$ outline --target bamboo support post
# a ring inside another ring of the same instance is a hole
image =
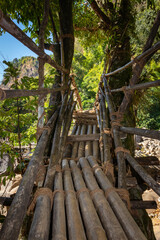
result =
[[[65,202],[67,218],[68,231],[69,237],[70,240],[86,240],[85,232],[84,229],[80,213],[79,208],[78,202],[76,197],[76,193],[75,193],[73,184],[71,174],[68,163],[68,161],[64,159],[63,161],[62,159],[62,167],[64,174],[64,182],[65,198]]]
[[[66,233],[66,223],[65,214],[64,197],[63,187],[62,178],[62,172],[57,172],[55,176],[54,193],[54,198],[53,213],[53,217],[52,234],[52,240],[63,239],[63,240],[67,240]]]
[[[123,202],[117,193],[114,190],[109,192],[107,199],[111,207],[119,221],[125,232],[128,239],[133,240],[137,239],[140,240],[146,240],[146,238],[134,220]],[[98,165],[95,158],[91,156],[90,157],[89,155],[88,160],[93,169],[94,166],[94,173],[96,177],[98,182],[101,187],[105,192],[110,190],[114,188],[113,187],[112,185],[101,169]]]
[[[118,188],[126,188],[126,180],[125,182],[126,176],[126,166],[125,162],[124,153],[119,151],[116,155],[117,155],[118,169]],[[112,123],[113,122],[116,120],[117,120],[115,115],[114,114],[115,111],[114,110],[113,104],[110,97],[107,87],[106,79],[102,79],[104,80],[104,87],[106,100],[108,104],[109,111],[110,113]],[[116,148],[118,147],[122,147],[122,143],[120,137],[120,135],[118,129],[118,125],[117,127],[116,125],[112,127],[114,142]]]
[[[71,166],[74,182],[74,183],[76,190],[78,193],[78,198],[80,205],[82,215],[85,226],[86,232],[88,239],[89,240],[98,240],[96,239],[102,240],[107,239],[105,233],[98,216],[91,199],[89,193],[86,189],[86,186],[83,179],[79,169],[76,164],[72,159],[70,162],[70,168]]]
[[[144,169],[130,154],[126,153],[125,152],[126,159],[133,168],[139,175],[148,185],[151,188],[160,196],[160,185],[147,173]]]
[[[90,191],[92,198],[94,204],[100,218],[103,226],[105,230],[107,237],[107,239],[117,240],[118,239],[125,240],[123,239],[128,239],[125,234],[122,228],[110,206],[104,195],[103,191],[101,191],[97,182],[93,174],[93,172],[86,158],[80,158],[80,164],[82,168],[84,178],[88,188]]]
[[[78,147],[79,143],[77,142],[76,141],[73,145],[72,151],[71,158],[76,158],[78,154]],[[80,126],[79,124],[76,132],[76,136],[78,136],[80,134],[81,130],[81,124]]]
[[[1,232],[1,238],[4,240],[8,240],[17,239],[19,234],[20,229],[22,225],[24,217],[26,213],[34,183],[35,180],[37,175],[38,169],[40,165],[43,161],[43,156],[49,134],[48,130],[53,128],[56,120],[57,118],[58,112],[56,111],[48,122],[46,126],[46,129],[44,129],[42,134],[36,147],[34,153],[32,157],[25,173],[23,177],[17,192],[14,198],[2,227]]]
[[[85,143],[84,142],[80,142],[79,144],[78,151],[78,158],[83,157],[84,157],[85,145]],[[81,135],[85,134],[86,132],[86,125],[83,124],[81,130]]]
[[[99,141],[95,140],[93,142],[93,155],[97,160],[99,156],[99,147],[98,142]],[[97,134],[97,125],[93,125],[93,134]]]
[[[150,138],[156,139],[160,140],[160,131],[153,130],[143,129],[138,128],[126,127],[120,126],[119,129],[121,132],[132,134],[143,136]]]
[[[121,88],[111,90],[111,93],[123,91],[128,91],[133,90],[131,91],[136,90],[142,90],[147,88],[160,86],[160,80],[155,80],[157,81],[143,83],[134,85],[132,86],[125,86]]]
[[[92,155],[92,142],[91,141],[87,141],[85,145],[85,155],[86,157],[90,155]],[[92,134],[92,125],[88,125],[87,134]]]

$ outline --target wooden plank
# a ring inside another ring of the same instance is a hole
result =
[[[98,133],[94,134],[89,134],[75,135],[71,135],[67,137],[67,142],[79,142],[90,141],[94,141],[99,140],[100,136],[100,134]]]
[[[143,136],[150,138],[156,139],[160,140],[160,131],[153,130],[143,129],[138,128],[126,127],[121,127],[120,125],[119,130],[126,133],[138,135]]]
[[[142,201],[138,200],[140,201],[133,200],[132,202],[131,200],[131,208],[134,209],[157,209],[157,203],[154,201]]]

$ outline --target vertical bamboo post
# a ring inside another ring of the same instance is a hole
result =
[[[66,150],[65,150],[63,158],[70,158],[72,153],[72,144],[68,143],[66,147]],[[72,131],[71,135],[75,135],[77,130],[77,124],[75,124]]]
[[[77,142],[76,141],[73,145],[72,151],[71,158],[76,158],[78,153],[78,147],[79,143]],[[78,125],[77,132],[76,130],[76,135],[79,135],[81,131],[81,125]]]
[[[126,166],[124,157],[124,153],[120,151],[121,152],[117,152],[118,170],[118,187],[121,188],[126,188]],[[115,115],[113,115],[114,111],[115,113],[113,105],[109,92],[108,92],[106,79],[104,77],[104,85],[106,101],[107,101],[110,114],[111,121],[115,121],[116,119]],[[122,147],[122,143],[120,137],[118,129],[118,126],[113,126],[112,128],[114,140],[115,147]]]
[[[93,155],[97,160],[99,156],[99,148],[98,141],[93,141]],[[97,132],[97,125],[93,125],[93,134],[96,134]]]
[[[83,157],[84,157],[85,143],[84,142],[80,142],[79,144],[78,151],[78,158]],[[86,125],[83,124],[81,130],[81,135],[84,135],[86,132]]]

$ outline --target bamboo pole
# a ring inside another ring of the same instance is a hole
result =
[[[151,188],[160,196],[160,185],[147,173],[144,169],[130,154],[126,153],[125,152],[126,159],[133,168],[139,175],[148,185]]]
[[[110,191],[110,192],[107,199],[111,207],[119,221],[129,240],[136,240],[134,239],[142,240],[146,240],[146,238],[139,228],[134,220],[123,202],[119,196],[115,191]],[[106,191],[114,188],[113,187],[112,185],[101,169],[98,165],[95,158],[93,156],[89,156],[88,159],[89,162],[92,167],[97,166],[94,171],[94,173],[99,184],[104,191]]]
[[[98,133],[94,133],[96,134],[91,134],[77,135],[71,135],[67,137],[67,141],[70,142],[79,142],[86,141],[84,142],[90,141],[94,141],[94,140],[98,141],[100,137],[100,134]]]
[[[83,157],[84,156],[85,144],[84,142],[80,142],[79,144],[78,151],[78,158]],[[81,130],[81,135],[85,134],[86,132],[86,125],[83,124]]]
[[[146,137],[160,140],[160,131],[151,130],[145,129],[136,128],[128,127],[123,127],[123,126],[121,127],[120,125],[119,129],[121,132],[137,135],[144,136]]]
[[[100,147],[101,162],[104,163],[104,151],[103,136],[103,130],[104,126],[103,119],[103,111],[101,101],[101,95],[99,92],[99,113],[100,127],[100,135],[101,135],[99,143]]]
[[[63,158],[68,158],[69,157],[70,159],[72,152],[72,144],[70,143],[68,143],[66,147],[66,149],[64,153]],[[73,135],[75,135],[77,130],[77,124],[75,124],[73,128],[72,132],[70,136]]]
[[[24,89],[20,90],[19,89],[15,90],[1,89],[0,87],[0,100],[9,99],[9,98],[24,97],[40,95],[46,95],[50,93],[62,91],[66,89],[67,88],[61,87],[57,88],[49,89],[42,88],[37,90],[28,90]]]
[[[92,145],[91,141],[87,141],[85,145],[85,155],[86,157],[90,155],[92,155]],[[88,125],[87,134],[92,134],[92,125]]]
[[[97,160],[99,156],[99,149],[98,140],[94,140],[93,143],[93,155]],[[97,125],[93,125],[93,134],[97,134]]]
[[[140,201],[133,200],[132,202],[131,200],[131,209],[157,209],[157,205],[156,201],[142,201],[138,200]]]
[[[32,157],[25,173],[23,177],[17,192],[14,198],[2,227],[1,232],[1,239],[6,240],[10,240],[17,239],[19,234],[20,229],[22,225],[24,217],[26,213],[30,198],[34,183],[35,180],[37,175],[38,169],[40,165],[43,161],[43,156],[49,134],[48,129],[44,129],[39,141],[35,149],[34,153]],[[55,122],[57,118],[58,112],[56,111],[48,122],[45,128],[49,127],[52,129],[54,126]]]
[[[120,240],[128,239],[125,234],[122,228],[110,206],[104,195],[103,191],[100,191],[99,185],[98,184],[93,174],[93,172],[86,158],[80,158],[80,164],[82,168],[84,178],[88,188],[91,191],[92,199],[99,216],[106,233],[107,237],[107,239],[111,239],[113,240],[122,239]],[[94,194],[92,194],[93,193],[94,191]]]
[[[71,240],[85,240],[86,238],[84,229],[80,213],[78,203],[74,189],[73,183],[72,180],[71,173],[69,168],[68,161],[64,159],[62,162],[62,167],[64,174],[64,183],[65,197],[65,201],[67,217],[67,221],[69,238]]]
[[[105,239],[106,240],[106,236],[103,228],[99,219],[96,211],[94,207],[93,203],[87,190],[81,191],[82,189],[86,189],[86,186],[83,179],[79,169],[76,164],[75,161],[71,160],[70,162],[70,166],[72,170],[72,172],[74,183],[77,192],[78,190],[79,192],[78,197],[82,214],[88,240],[101,240]]]
[[[66,226],[65,213],[64,196],[63,189],[62,176],[62,172],[57,172],[55,176],[54,191],[55,191],[54,196],[53,214],[53,218],[52,233],[52,240],[63,239],[63,240],[67,240],[66,233]]]
[[[160,80],[155,80],[157,81],[143,83],[134,85],[132,86],[128,86],[116,89],[111,90],[112,93],[116,92],[125,91],[123,90],[127,91],[134,90],[139,90],[148,88],[153,87],[160,86]]]
[[[71,158],[76,158],[78,153],[78,147],[79,143],[77,142],[75,142],[73,146],[72,151]],[[76,130],[76,135],[77,137],[80,133],[81,131],[81,125],[78,125],[77,132]]]
[[[118,188],[126,188],[126,180],[125,182],[126,176],[126,166],[124,157],[124,153],[122,152],[117,152],[116,157],[117,155],[118,167]],[[115,121],[116,119],[117,118],[113,115],[111,115],[115,112],[114,109],[113,104],[108,91],[107,86],[107,84],[104,78],[104,87],[106,100],[108,104],[109,111],[111,116],[111,121]],[[118,126],[113,126],[112,130],[113,132],[114,143],[116,148],[119,147],[123,147],[122,144],[120,137],[119,131],[118,130]]]

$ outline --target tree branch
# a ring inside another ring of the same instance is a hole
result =
[[[103,20],[103,21],[108,28],[111,26],[111,21],[110,20],[99,7],[95,0],[92,0],[90,3],[90,5],[98,17],[102,20]]]
[[[59,39],[57,34],[56,27],[54,22],[51,8],[49,8],[49,13],[52,25],[53,31],[53,35],[56,43],[59,43]]]
[[[9,18],[3,14],[2,10],[0,10],[0,27],[1,27],[6,31],[9,33],[23,44],[29,48],[29,49],[35,53],[40,57],[43,58],[46,63],[48,63],[58,70],[62,71],[66,73],[68,73],[68,70],[60,66],[48,55],[37,46],[19,27]]]

